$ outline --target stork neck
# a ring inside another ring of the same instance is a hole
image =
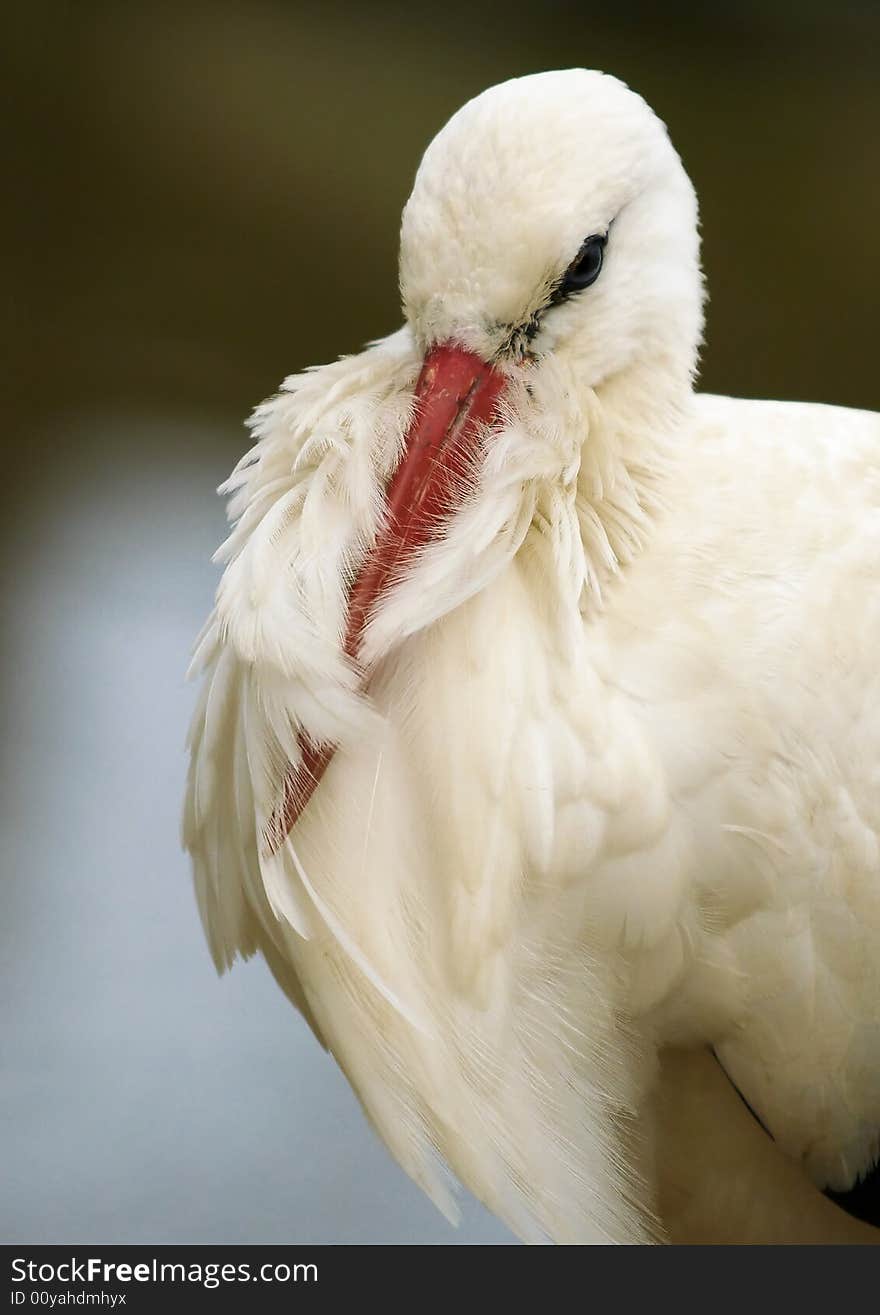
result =
[[[690,363],[669,357],[638,362],[591,391],[582,408],[584,436],[575,476],[565,485],[543,488],[538,495],[533,529],[556,564],[550,575],[559,582],[564,596],[582,612],[600,604],[605,588],[650,542],[654,520],[665,503],[677,459],[676,433],[680,433],[692,396]],[[568,553],[569,572],[559,572],[560,545],[573,540],[576,549]]]

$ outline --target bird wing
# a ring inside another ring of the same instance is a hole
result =
[[[261,835],[278,804],[286,772],[299,761],[301,730],[316,742],[345,740],[370,722],[370,711],[357,692],[358,676],[342,652],[346,586],[358,557],[375,532],[382,488],[398,452],[408,417],[417,358],[404,330],[359,355],[288,378],[277,395],[257,408],[250,426],[256,441],[221,490],[229,495],[230,536],[216,556],[227,565],[213,610],[198,642],[191,670],[203,679],[188,741],[190,764],[183,819],[183,843],[192,856],[197,902],[215,965],[220,972],[260,949],[286,993],[313,1024],[290,953],[290,935],[307,934],[313,909],[299,882],[279,877],[279,863],[266,853]]]
[[[679,881],[667,884],[680,953],[678,975],[648,981],[642,1000],[663,1043],[710,1042],[738,1090],[779,1144],[803,1164],[818,1185],[846,1189],[874,1166],[880,1146],[880,798],[877,793],[880,617],[880,419],[870,414],[829,407],[702,398],[674,506],[611,608],[605,683],[630,699],[632,722],[647,754],[655,754],[670,804],[670,826],[680,833]],[[653,870],[639,870],[639,889],[654,889]]]
[[[876,582],[880,571],[880,416],[826,406],[730,402],[709,407],[722,421],[726,438],[725,465],[748,468],[751,508],[737,510],[738,532],[726,535],[724,568],[732,574],[731,604],[714,597],[715,614],[750,636],[736,647],[739,671],[725,675],[726,702],[736,719],[726,743],[730,772],[718,815],[726,840],[729,899],[737,905],[722,936],[746,985],[736,1024],[716,1037],[716,1053],[740,1091],[780,1145],[802,1163],[819,1186],[846,1190],[875,1165],[880,1149],[880,805],[877,793],[880,603]],[[722,526],[728,523],[719,507],[713,517]]]

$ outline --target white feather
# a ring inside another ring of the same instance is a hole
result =
[[[574,70],[506,83],[465,106],[428,149],[404,215],[400,270],[408,327],[358,356],[292,379],[254,414],[255,445],[227,482],[232,522],[216,609],[196,653],[206,684],[193,725],[184,839],[193,854],[198,901],[218,969],[259,948],[345,1070],[371,1119],[405,1169],[454,1217],[450,1170],[526,1239],[644,1241],[661,1235],[649,1094],[663,1048],[710,1045],[776,1140],[821,1183],[847,1187],[877,1159],[880,1122],[880,675],[880,419],[861,413],[693,395],[702,301],[694,193],[662,127],[641,100],[613,79]],[[375,610],[356,669],[342,650],[348,587],[381,522],[382,490],[400,454],[423,348],[447,338],[476,351],[508,376],[502,407],[471,489],[443,535],[421,552]],[[287,845],[269,858],[260,844],[304,734],[341,747]],[[531,319],[588,232],[609,233],[606,268],[592,289],[545,313],[526,358],[497,355]]]

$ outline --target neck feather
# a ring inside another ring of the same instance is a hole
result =
[[[561,428],[578,438],[553,478],[539,479],[534,486],[534,513],[520,551],[542,577],[551,579],[564,600],[582,614],[601,606],[604,588],[646,547],[657,513],[662,509],[678,455],[677,439],[692,396],[691,371],[672,358],[640,361],[594,388],[579,388],[574,380],[561,380],[558,370],[533,390],[537,433],[546,427],[551,400],[558,414],[560,397],[564,398]]]

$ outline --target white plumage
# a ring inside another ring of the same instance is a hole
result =
[[[848,1188],[876,1162],[880,1129],[880,417],[839,408],[705,397],[691,390],[702,323],[696,200],[665,130],[640,98],[609,76],[577,70],[523,78],[489,90],[458,112],[425,153],[403,221],[400,264],[406,327],[357,356],[289,379],[252,421],[256,444],[226,484],[234,529],[220,556],[227,566],[194,665],[206,675],[191,735],[192,762],[184,827],[206,932],[219,970],[258,950],[346,1072],[367,1113],[401,1164],[451,1216],[450,1170],[526,1239],[644,1241],[663,1236],[663,1126],[652,1095],[661,1051],[709,1046],[775,1140],[821,1186]],[[350,587],[387,524],[382,493],[402,459],[421,363],[439,343],[463,348],[504,383],[493,424],[478,426],[479,458],[444,526],[378,592],[354,661],[345,642]],[[279,849],[267,840],[306,741],[339,746],[312,798]],[[560,283],[589,234],[602,235],[605,262],[595,282],[560,299]]]

